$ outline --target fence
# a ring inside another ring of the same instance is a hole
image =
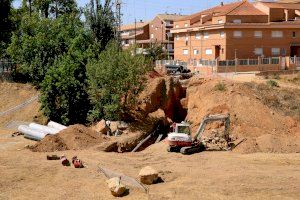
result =
[[[0,74],[7,72],[11,72],[16,68],[16,64],[15,63],[8,60],[0,60]]]
[[[156,67],[162,70],[165,65],[181,65],[186,66],[193,72],[198,72],[207,74],[218,73],[246,72],[265,71],[275,71],[288,69],[291,70],[300,70],[300,57],[275,57],[265,58],[260,57],[256,59],[245,59],[223,60],[206,60],[202,59],[198,60],[190,60],[186,63],[181,61],[171,60],[160,60],[156,61]]]

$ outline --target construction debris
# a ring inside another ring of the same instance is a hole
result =
[[[72,159],[72,164],[73,164],[75,168],[84,168],[84,166],[81,160],[76,157],[78,156],[74,156]]]
[[[119,177],[116,177],[112,178],[106,181],[110,190],[112,195],[116,197],[120,197],[124,195],[124,194],[127,190],[126,186],[121,183],[121,178]]]
[[[140,183],[135,179],[131,177],[125,175],[103,167],[99,167],[99,169],[98,171],[104,174],[106,178],[110,179],[116,177],[120,177],[121,182],[122,184],[130,186],[135,187],[144,191],[144,192],[148,192],[148,188],[143,185]]]
[[[142,168],[139,173],[139,178],[141,183],[148,185],[150,185],[156,183],[159,177],[158,176],[158,172],[150,166],[145,166],[147,167]]]
[[[63,166],[70,166],[70,162],[69,161],[66,157],[67,156],[61,156],[60,160]]]
[[[56,155],[47,155],[47,160],[60,160],[60,157]]]

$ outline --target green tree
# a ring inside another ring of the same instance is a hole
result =
[[[87,71],[89,84],[89,92],[91,103],[93,107],[89,115],[89,121],[95,121],[103,118],[113,120],[122,119],[126,111],[132,104],[135,100],[137,94],[143,89],[144,76],[148,69],[148,66],[144,56],[140,55],[132,56],[132,50],[120,51],[118,44],[115,42],[111,42],[106,48],[106,50],[101,53],[98,60],[90,61],[87,67]]]
[[[107,0],[102,4],[97,0],[91,0],[90,3],[89,7],[85,10],[85,16],[87,21],[87,25],[88,25],[93,35],[94,39],[98,44],[100,50],[104,50],[109,41],[115,37],[115,19],[114,14],[112,8],[112,4],[111,0]]]
[[[9,54],[14,61],[20,64],[19,72],[27,77],[27,80],[38,86],[43,80],[48,69],[52,68],[55,59],[69,51],[72,40],[77,37],[83,26],[79,18],[72,15],[63,15],[56,19],[39,18],[39,17],[36,13],[31,16],[25,15],[22,19],[19,31],[15,33],[12,38],[12,41],[8,49]]]
[[[61,56],[55,61],[54,66],[48,71],[46,76],[41,85],[41,108],[45,116],[52,120],[65,124],[85,123],[90,106],[87,90],[86,63],[92,52],[88,50],[93,38],[83,30],[77,32],[77,36],[71,41],[69,52]]]
[[[155,61],[158,60],[165,58],[165,56],[166,56],[164,51],[163,50],[163,46],[159,44],[155,43],[152,43],[149,48],[146,49],[146,56],[152,63],[153,65]]]
[[[4,56],[5,56],[5,50],[7,47],[10,41],[11,36],[12,34],[13,26],[11,18],[11,0],[0,0],[0,58]]]

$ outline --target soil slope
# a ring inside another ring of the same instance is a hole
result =
[[[246,153],[261,152],[280,152],[285,153],[300,152],[300,125],[298,120],[300,108],[300,90],[290,90],[278,88],[269,88],[265,85],[254,83],[238,83],[230,81],[214,80],[202,79],[195,77],[190,80],[187,92],[188,110],[187,120],[192,123],[193,131],[195,133],[203,117],[209,114],[230,113],[231,117],[231,128],[230,132],[232,137],[243,138],[248,139],[238,146],[235,151]]]

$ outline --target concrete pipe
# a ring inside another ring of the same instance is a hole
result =
[[[38,124],[34,123],[30,123],[29,126],[31,128],[35,130],[45,132],[49,134],[53,135],[57,134],[60,130],[56,129],[57,128],[53,128],[46,126],[45,126]]]
[[[43,139],[43,138],[48,134],[42,131],[35,130],[31,128],[28,126],[24,125],[20,125],[18,128],[18,131],[22,133],[23,133],[25,138],[34,140],[39,141]]]
[[[50,121],[47,126],[51,128],[54,128],[59,130],[60,131],[66,129],[67,127],[61,124],[57,123],[53,121]]]

